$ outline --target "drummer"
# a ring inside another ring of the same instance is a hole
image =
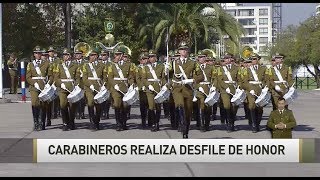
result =
[[[223,64],[222,68],[218,71],[218,77],[217,75],[219,86],[220,86],[220,90],[222,105],[225,113],[225,117],[221,117],[226,119],[227,125],[227,131],[230,132],[235,131],[234,124],[236,113],[236,109],[239,107],[232,105],[231,100],[232,96],[235,94],[235,90],[237,86],[237,73],[238,71],[236,66],[232,65],[232,60],[234,59],[232,54],[226,54],[223,58]],[[230,74],[230,76],[227,75]]]
[[[86,62],[83,57],[83,51],[80,49],[75,49],[74,52],[74,60],[78,66],[77,75],[80,79],[79,84],[80,82],[79,87],[82,89],[84,89],[83,79],[83,75],[82,68]],[[79,119],[84,119],[86,118],[84,113],[86,104],[86,97],[84,96],[78,103],[76,113],[76,118]]]
[[[107,77],[108,75],[108,80],[110,84],[110,87],[111,95],[113,99],[115,113],[115,117],[117,126],[117,131],[127,130],[127,124],[126,126],[127,116],[127,106],[122,100],[123,97],[128,90],[128,87],[134,83],[134,72],[136,70],[132,68],[130,63],[124,63],[123,59],[122,59],[126,49],[120,46],[121,47],[116,48],[114,54],[114,61],[108,68]]]
[[[111,98],[109,98],[109,99],[102,103],[101,105],[102,111],[101,118],[104,119],[109,119],[109,112],[111,104]],[[102,50],[100,54],[101,64],[103,64],[107,70],[108,68],[108,67],[110,64],[109,60],[108,62],[109,56],[109,52],[105,50]],[[110,86],[108,82],[110,81],[106,81],[107,85],[106,86],[108,90],[110,90]]]
[[[144,83],[142,80],[142,74],[145,73],[146,69],[146,65],[148,61],[148,53],[146,52],[142,52],[140,55],[139,59],[140,63],[137,68],[136,71],[136,83],[138,87],[139,95],[140,108],[141,122],[142,129],[145,129],[146,127],[146,120],[148,108],[148,104],[146,92],[146,86],[145,88]],[[151,121],[150,124],[151,125],[152,125]]]
[[[165,78],[165,73],[164,64],[158,63],[157,60],[157,56],[155,51],[153,50],[149,50],[149,55],[148,53],[149,58],[147,66],[145,68],[145,72],[146,73],[142,74],[142,79],[143,83],[146,88],[146,92],[148,103],[148,113],[150,116],[151,121],[152,119],[152,125],[151,130],[152,132],[159,131],[159,124],[161,112],[161,104],[156,104],[154,98],[161,90],[162,86],[166,83]],[[168,88],[165,85],[164,88]]]
[[[291,88],[295,88],[291,86],[293,86],[294,82],[292,74],[292,70],[290,66],[287,66],[283,64],[284,55],[278,53],[274,56],[275,62],[275,66],[267,71],[266,70],[267,75],[268,83],[271,90],[273,109],[273,111],[277,109],[276,105],[278,104],[277,102],[279,97],[283,97],[289,90]],[[288,105],[286,105],[286,110],[288,107]],[[275,72],[279,72],[278,74]]]
[[[262,58],[257,54],[252,54],[250,58],[247,61],[252,64],[248,68],[247,66],[245,73],[243,73],[243,89],[245,89],[247,96],[248,108],[249,122],[249,126],[251,123],[251,129],[253,133],[259,132],[260,130],[260,124],[262,117],[263,111],[263,107],[256,106],[255,101],[257,98],[261,93],[262,87],[263,89],[266,85],[266,81],[265,76],[266,67],[259,64],[259,60]]]
[[[89,62],[84,65],[82,70],[83,72],[83,80],[85,88],[85,91],[89,113],[90,122],[91,126],[90,129],[94,130],[100,130],[101,105],[102,104],[94,103],[94,97],[97,93],[106,89],[107,83],[102,82],[106,82],[106,78],[103,76],[106,74],[107,70],[104,65],[98,62],[98,51],[94,49],[90,52],[89,57]]]
[[[43,61],[41,58],[42,50],[41,52],[40,46],[36,46],[33,50],[34,60],[28,63],[27,67],[26,78],[27,83],[29,83],[29,90],[31,95],[31,99],[32,111],[34,123],[34,130],[37,131],[41,130],[45,130],[46,108],[46,103],[40,101],[38,95],[39,97],[40,92],[46,87],[50,87],[51,86],[53,82],[52,75],[52,67],[48,61]],[[39,122],[39,115],[41,118],[41,122]],[[47,77],[51,78],[46,82]]]
[[[200,130],[203,132],[209,131],[210,117],[212,109],[211,107],[206,106],[204,102],[206,98],[210,93],[211,92],[216,90],[216,87],[212,86],[211,82],[212,80],[212,73],[213,67],[207,64],[207,60],[209,59],[204,51],[199,51],[198,54],[198,60],[199,64],[196,65],[195,73],[194,78],[196,82],[197,86],[196,85],[197,93],[197,97],[198,101],[197,102],[197,106],[199,110],[199,115],[196,120],[200,120]]]

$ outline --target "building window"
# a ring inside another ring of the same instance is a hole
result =
[[[268,18],[260,18],[259,21],[259,25],[268,25]]]
[[[261,28],[260,27],[259,32],[260,35],[264,35],[268,34],[268,28]]]
[[[227,10],[227,13],[233,16],[236,16],[236,10]]]
[[[254,10],[252,9],[240,9],[239,12],[239,16],[254,16]]]
[[[245,29],[246,33],[246,35],[255,35],[256,28],[247,28],[249,29]]]
[[[259,16],[268,16],[268,9],[259,9]]]
[[[238,22],[243,25],[256,25],[254,23],[254,19],[238,19]]]
[[[268,38],[266,37],[260,37],[259,40],[259,44],[267,44],[268,42]]]

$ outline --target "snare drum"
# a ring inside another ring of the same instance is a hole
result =
[[[234,95],[231,100],[231,104],[232,103],[236,106],[238,106],[243,103],[246,98],[246,94],[244,90],[236,89],[236,93]]]
[[[132,90],[127,92],[124,96],[122,100],[124,101],[122,102],[124,102],[130,106],[131,105],[135,103],[139,98],[139,94],[137,90],[135,89]]]
[[[164,101],[168,100],[170,96],[170,92],[169,89],[163,89],[154,97],[155,103],[159,104],[164,102]]]
[[[255,100],[255,104],[259,107],[263,107],[269,104],[271,97],[270,91],[269,93],[268,90],[264,91],[263,89],[259,97]]]
[[[43,102],[49,102],[53,101],[56,97],[55,95],[55,91],[53,87],[51,86],[48,88],[44,88],[43,92],[42,90],[41,92],[38,97],[39,97],[39,100]]]
[[[296,89],[292,87],[292,88],[289,89],[289,90],[283,97],[285,100],[288,106],[290,104],[294,101],[294,98],[295,100],[298,96],[298,94]]]
[[[104,91],[101,91],[94,96],[94,102],[97,104],[101,104],[107,100],[108,100],[110,96],[110,92],[106,89],[102,90]]]
[[[67,97],[69,103],[75,103],[81,100],[84,96],[84,92],[80,87],[76,86],[74,89]]]
[[[212,106],[219,101],[220,95],[221,94],[217,91],[214,91],[210,93],[206,98],[204,102],[207,106],[211,107]]]

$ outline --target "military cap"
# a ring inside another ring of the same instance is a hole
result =
[[[98,56],[98,50],[96,49],[92,49],[92,52],[91,50],[90,55],[93,54],[97,54]]]
[[[64,48],[63,53],[64,56],[66,54],[71,55],[71,51],[67,48]]]
[[[149,53],[148,56],[156,56],[156,52],[152,49],[150,49],[148,53]]]
[[[251,63],[252,61],[252,59],[250,58],[247,59],[246,58],[244,62],[247,63]]]
[[[185,41],[181,41],[179,45],[178,50],[185,49],[189,49],[189,48],[186,42]]]
[[[215,61],[216,60],[216,56],[215,58],[212,53],[209,53],[207,56],[206,62],[207,61]]]
[[[223,58],[225,59],[232,58],[233,58],[233,54],[229,53],[226,53]]]
[[[124,48],[120,46],[121,47],[119,47],[115,49],[114,54],[121,54],[125,53],[126,49],[125,51],[125,48]]]
[[[53,46],[49,46],[48,51],[48,52],[53,51],[55,51]]]
[[[141,53],[139,57],[140,59],[144,59],[148,58],[148,55],[150,55],[146,52],[142,52],[144,53]]]
[[[202,50],[199,50],[197,54],[197,57],[201,57],[206,56],[203,52]]]
[[[284,58],[284,55],[279,53],[276,53],[274,56],[274,58]]]
[[[42,49],[42,55],[48,55],[48,51],[46,49]]]
[[[178,50],[176,49],[174,53],[174,56],[180,56],[180,54]]]
[[[271,61],[275,61],[275,58],[271,58]]]
[[[102,55],[103,54],[107,54],[108,56],[108,51],[104,50],[102,50],[100,54]]]
[[[258,60],[262,58],[258,55],[259,54],[253,53],[250,58],[251,59],[258,59]]]
[[[74,54],[83,54],[83,51],[78,49],[77,48],[74,52]]]
[[[33,53],[42,53],[41,48],[40,46],[36,46],[33,50]]]

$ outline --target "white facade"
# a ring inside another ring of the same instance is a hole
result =
[[[319,15],[320,13],[320,3],[318,3],[318,5],[316,7],[316,15]]]
[[[236,3],[225,3],[224,9],[230,14],[235,17],[239,23],[243,25],[245,32],[241,39],[241,45],[244,46],[248,45],[249,46],[262,56],[266,56],[266,53],[264,53],[266,45],[272,42],[272,8],[269,6],[242,6],[233,5]]]

